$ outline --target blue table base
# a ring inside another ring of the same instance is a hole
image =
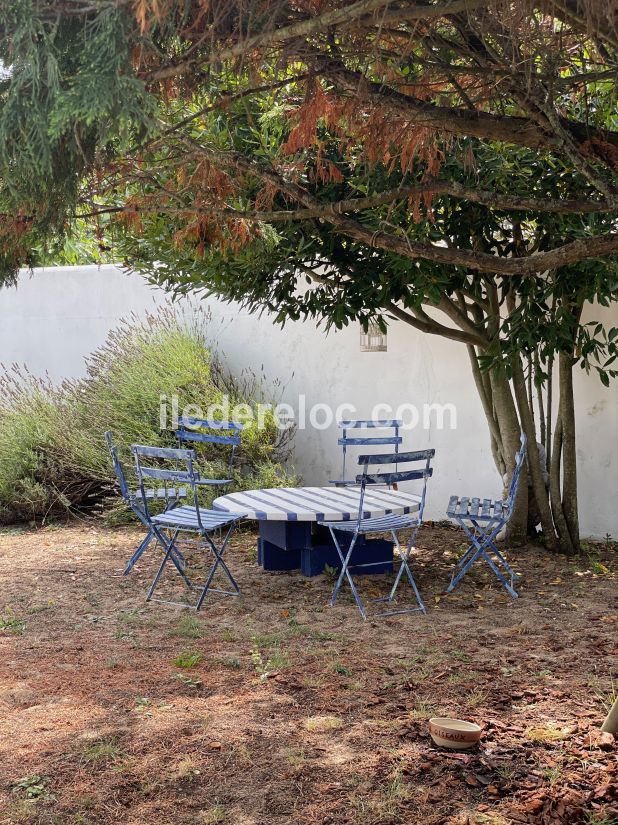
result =
[[[332,568],[340,569],[341,563],[328,529],[311,522],[277,521],[259,521],[258,562],[265,570],[301,570],[302,574],[309,577],[323,573],[326,565]],[[359,536],[352,554],[350,568],[355,573],[376,574],[393,571],[393,543],[382,539],[368,539],[364,536]],[[337,534],[342,549],[349,546],[353,534],[341,532]],[[373,563],[373,567],[353,569],[355,564]]]

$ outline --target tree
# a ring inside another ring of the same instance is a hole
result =
[[[548,545],[572,551],[578,542],[572,367],[577,359],[609,381],[616,352],[616,332],[580,324],[584,302],[611,299],[616,290],[618,132],[611,131],[618,38],[610,8],[593,0],[492,0],[437,0],[433,4],[376,0],[337,3],[155,2],[20,0],[0,6],[0,55],[12,71],[0,92],[0,208],[10,216],[5,233],[17,246],[6,268],[43,238],[57,239],[76,215],[97,222],[115,216],[122,249],[142,268],[158,258],[183,272],[168,279],[183,289],[194,282],[254,306],[275,306],[280,318],[319,314],[338,326],[356,317],[362,321],[381,310],[427,332],[444,335],[466,344],[489,425],[498,468],[509,472],[521,424],[530,436],[530,471]],[[538,433],[551,443],[551,497],[545,490],[533,431],[535,398]],[[560,393],[555,422],[547,398],[535,390],[552,370],[556,353]],[[522,495],[513,530],[524,530],[527,503]],[[298,295],[298,273],[305,273],[317,287]]]

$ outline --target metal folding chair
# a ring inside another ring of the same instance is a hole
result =
[[[128,483],[125,473],[119,458],[117,449],[113,442],[111,431],[106,431],[104,435],[112,460],[122,498],[148,531],[146,535],[126,564],[123,575],[127,575],[131,570],[150,544],[154,536],[147,517],[141,490],[131,490]],[[187,487],[165,486],[154,489],[148,489],[146,493],[149,500],[160,502],[166,511],[178,505],[182,499],[186,498],[187,492]],[[184,562],[182,556],[178,556],[179,564]]]
[[[225,445],[231,446],[228,462],[227,471],[231,476],[232,472],[236,448],[240,446],[241,442],[240,432],[244,429],[243,425],[229,421],[219,421],[186,417],[181,417],[178,422],[179,429],[175,432],[181,447],[186,443]],[[224,487],[233,482],[232,478],[213,479],[209,478],[199,478],[197,484],[215,487]],[[212,429],[216,432],[206,432]]]
[[[432,475],[431,461],[435,454],[435,449],[414,452],[364,455],[358,457],[359,465],[363,465],[363,474],[356,477],[356,484],[360,485],[360,494],[358,515],[354,521],[322,522],[329,528],[342,565],[331,599],[331,607],[335,603],[344,578],[348,581],[362,618],[367,619],[367,614],[356,587],[350,568],[350,561],[358,536],[374,533],[390,533],[396,546],[400,560],[400,566],[388,595],[371,601],[385,601],[391,603],[395,597],[404,572],[415,596],[417,607],[380,612],[377,616],[387,616],[418,612],[427,613],[409,565],[409,558],[422,522],[426,496],[427,481]],[[423,484],[418,512],[406,515],[389,514],[371,518],[364,518],[364,498],[367,485],[384,484],[389,486],[411,480],[422,480]],[[421,461],[426,465],[421,469],[409,469],[378,473],[368,473],[369,465],[407,465]],[[345,554],[336,535],[340,531],[354,533]],[[398,533],[409,528],[411,533],[404,552],[401,546]],[[353,563],[354,570],[385,563],[381,561],[374,563]]]
[[[357,484],[356,479],[346,479],[346,463],[347,451],[349,447],[361,447],[393,445],[395,454],[397,454],[403,438],[398,434],[403,422],[399,420],[350,420],[338,422],[337,426],[342,430],[342,434],[337,443],[342,447],[342,463],[341,478],[328,481],[338,487],[353,486]],[[385,436],[369,435],[348,435],[348,430],[358,430],[361,429],[394,430],[394,435]]]
[[[200,591],[196,605],[175,602],[183,606],[193,606],[199,611],[208,592],[232,596],[239,595],[240,589],[223,558],[228,542],[242,514],[232,514],[200,507],[198,496],[198,489],[201,479],[194,467],[196,456],[194,449],[175,449],[133,445],[131,449],[142,496],[145,503],[144,512],[155,539],[164,551],[164,557],[148,592],[147,601],[151,601],[168,562],[171,560],[188,589]],[[147,484],[161,481],[190,486],[194,503],[176,507],[156,515],[150,513],[148,505]],[[191,551],[206,551],[212,555],[212,563],[204,584],[193,584],[187,574],[188,565],[178,565],[177,558],[182,555],[179,545],[180,541]],[[227,579],[233,590],[226,590],[213,587],[212,583],[219,567]],[[221,538],[217,544],[212,536],[221,530]],[[174,468],[169,470],[165,465],[171,463]],[[196,537],[192,540],[187,537],[191,534]]]
[[[510,566],[494,542],[497,535],[511,518],[516,500],[522,469],[526,458],[526,436],[522,433],[520,439],[521,446],[515,457],[515,465],[507,497],[498,500],[451,496],[446,514],[462,527],[472,543],[454,567],[447,592],[452,592],[479,558],[484,560],[513,599],[518,597],[514,584],[519,577]]]

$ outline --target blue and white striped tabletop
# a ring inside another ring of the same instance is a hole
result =
[[[305,522],[328,521],[348,521],[357,517],[358,512],[360,492],[359,488],[313,487],[275,488],[246,491],[220,496],[213,501],[213,508],[233,513],[238,512],[243,513],[250,519],[273,521],[301,521]],[[391,514],[407,514],[418,511],[421,497],[408,492],[397,491],[381,487],[377,489],[367,489],[365,494],[363,518],[370,518]]]

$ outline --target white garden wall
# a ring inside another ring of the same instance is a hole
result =
[[[394,411],[403,404],[445,404],[457,406],[457,428],[440,430],[435,426],[406,433],[407,448],[436,447],[435,474],[428,499],[429,518],[442,518],[450,494],[465,491],[490,497],[502,488],[491,458],[486,425],[471,377],[465,349],[457,343],[423,335],[398,322],[389,328],[387,353],[360,353],[358,326],[326,335],[311,323],[288,323],[282,331],[267,315],[256,317],[222,302],[209,300],[209,335],[233,374],[247,368],[263,377],[266,384],[282,383],[274,391],[276,399],[297,407],[299,394],[305,394],[307,409],[319,402],[335,408],[342,403],[354,404],[357,417],[369,417],[376,402],[388,403]],[[55,380],[84,374],[83,358],[103,341],[109,329],[132,312],[142,314],[170,300],[165,294],[148,286],[139,276],[127,276],[112,266],[45,269],[23,274],[16,288],[0,291],[0,359],[5,363],[24,362],[35,375],[47,372]],[[582,533],[602,538],[607,532],[618,537],[618,383],[606,390],[596,377],[577,372],[576,391]],[[320,484],[337,475],[339,463],[336,426],[323,431],[306,428],[296,435],[294,465],[306,483]],[[594,317],[618,325],[617,309],[594,311]]]

